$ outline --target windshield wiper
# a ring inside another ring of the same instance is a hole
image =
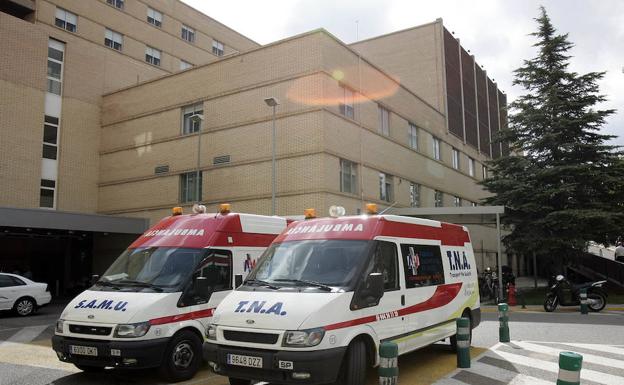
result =
[[[300,283],[311,286],[317,287],[323,290],[328,291],[333,291],[333,288],[331,286],[318,282],[309,280],[293,279],[275,279],[275,281],[286,282]]]
[[[132,280],[121,280],[117,281],[113,281],[115,282],[124,285],[128,285],[147,288],[150,288],[156,291],[161,292],[163,291],[163,288],[159,286],[150,283]]]
[[[109,281],[106,281],[100,280],[96,282],[96,284],[102,286],[111,287],[117,289],[121,288],[117,285],[116,284]]]
[[[265,286],[269,287],[270,289],[277,290],[281,288],[278,286],[273,285],[270,283],[262,280],[254,279],[249,279],[245,281],[245,284],[252,283],[256,283]]]

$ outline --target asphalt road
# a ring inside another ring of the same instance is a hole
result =
[[[70,364],[59,362],[50,346],[54,323],[62,310],[61,304],[42,309],[33,317],[19,318],[7,313],[0,314],[0,385],[73,384],[99,385],[104,384],[162,384],[154,370],[136,371],[118,371],[108,370],[104,373],[95,375],[80,372]],[[624,346],[624,312],[611,312],[583,315],[570,310],[564,310],[553,313],[535,312],[515,312],[510,315],[510,333],[513,341],[548,342],[550,347],[566,347],[565,343],[580,343]],[[400,358],[401,382],[410,385],[431,384],[453,372],[455,368],[455,356],[445,344],[440,343],[417,352],[408,354]],[[500,356],[507,347],[499,347],[497,313],[491,308],[483,311],[481,324],[473,333],[474,357],[488,349],[496,349]],[[205,364],[201,372],[186,384],[227,385],[227,379],[213,374]],[[378,383],[374,370],[369,370],[368,381],[370,385]],[[449,379],[454,385],[458,381]]]

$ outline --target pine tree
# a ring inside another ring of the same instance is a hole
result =
[[[568,34],[558,34],[542,6],[540,17],[536,18],[538,30],[530,35],[537,37],[537,57],[524,61],[523,66],[514,71],[514,85],[522,86],[526,93],[510,104],[509,128],[502,129],[497,140],[511,143],[511,153],[489,163],[492,173],[482,184],[494,195],[485,200],[486,204],[507,206],[503,222],[512,232],[504,238],[505,246],[513,252],[528,255],[535,251],[540,257],[548,256],[562,261],[583,251],[589,241],[604,242],[612,241],[622,234],[624,222],[624,164],[619,147],[606,144],[615,136],[600,134],[605,118],[616,111],[596,109],[596,105],[606,99],[599,92],[598,81],[604,76],[604,72],[592,72],[582,75],[568,69],[571,56],[567,54],[574,45],[568,41]]]

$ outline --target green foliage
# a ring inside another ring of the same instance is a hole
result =
[[[612,241],[622,234],[624,222],[624,164],[619,147],[606,144],[613,136],[601,134],[600,129],[613,111],[596,109],[596,105],[606,99],[599,92],[598,81],[604,76],[604,72],[592,72],[582,75],[569,70],[569,51],[574,45],[568,41],[568,34],[558,34],[542,6],[537,31],[531,35],[537,37],[537,56],[524,62],[523,66],[515,70],[514,85],[521,85],[527,92],[510,105],[509,127],[502,129],[497,139],[511,144],[511,154],[489,161],[490,177],[482,182],[485,188],[495,195],[485,200],[485,204],[506,206],[506,213],[502,220],[513,231],[503,239],[507,247],[518,253],[529,253],[535,250],[538,254],[560,257],[572,255],[584,249],[588,241],[605,242]]]

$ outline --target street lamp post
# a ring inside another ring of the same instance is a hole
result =
[[[190,116],[190,120],[194,123],[197,123],[199,127],[198,128],[197,153],[196,176],[195,186],[196,198],[196,202],[199,206],[200,202],[200,198],[199,194],[200,190],[200,168],[201,146],[201,135],[202,121],[204,120],[204,116],[201,114],[194,114]]]
[[[271,203],[272,207],[271,211],[271,215],[276,215],[276,108],[279,104],[279,101],[273,97],[265,98],[264,101],[270,108],[271,106],[273,111],[272,124],[272,198]]]

